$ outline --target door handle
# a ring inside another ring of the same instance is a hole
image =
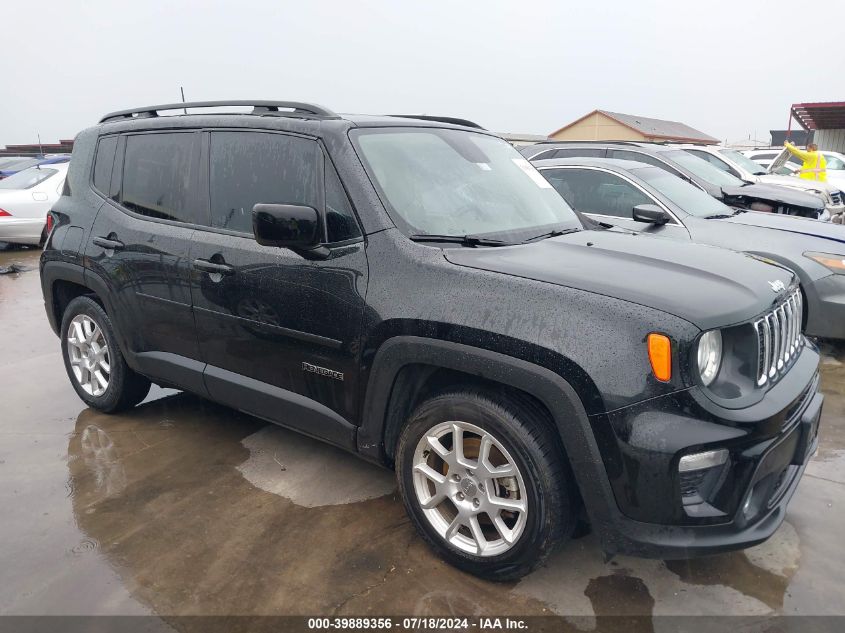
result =
[[[92,239],[92,242],[96,245],[101,247],[107,250],[119,250],[123,248],[124,244],[119,241],[97,236]]]
[[[211,262],[211,261],[203,259],[195,259],[193,262],[193,267],[198,270],[213,274],[228,275],[234,273],[234,268],[230,265]]]

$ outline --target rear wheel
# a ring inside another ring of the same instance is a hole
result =
[[[576,518],[572,505],[573,494],[563,451],[558,439],[533,409],[502,398],[494,399],[477,391],[462,391],[441,395],[425,402],[413,413],[399,440],[397,452],[397,475],[402,496],[411,519],[422,535],[443,558],[470,573],[496,580],[507,580],[523,576],[542,562],[557,543],[571,535]]]
[[[61,333],[62,351],[66,369],[74,389],[83,401],[90,406],[105,412],[114,412],[134,406],[145,398],[150,388],[150,381],[132,370],[127,366],[118,346],[111,321],[101,306],[89,297],[83,296],[72,299],[63,315]]]

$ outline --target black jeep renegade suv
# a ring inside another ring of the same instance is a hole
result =
[[[182,107],[243,106],[243,102],[156,106],[111,114],[76,139],[65,192],[52,210],[54,225],[40,263],[47,314],[60,339],[68,376],[81,399],[107,413],[134,406],[146,396],[151,382],[186,390],[324,440],[395,469],[408,513],[423,537],[447,560],[471,572],[498,579],[519,577],[537,565],[556,543],[570,536],[579,515],[588,519],[607,552],[675,558],[750,546],[769,537],[779,525],[816,440],[822,397],[818,392],[818,351],[801,333],[803,304],[792,272],[735,252],[608,230],[578,216],[530,164],[506,142],[463,120],[338,115],[316,105],[286,102],[251,102],[244,113],[181,114]]]

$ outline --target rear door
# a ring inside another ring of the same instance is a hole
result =
[[[600,168],[582,167],[559,167],[540,170],[552,185],[572,207],[597,221],[652,235],[680,239],[689,239],[689,234],[686,228],[667,208],[630,180],[612,172]],[[663,226],[639,222],[633,220],[633,207],[643,204],[652,204],[660,207],[673,218]]]
[[[203,211],[197,197],[201,133],[192,131],[179,132],[155,132],[104,137],[99,140],[92,180],[93,187],[105,200],[96,218],[86,249],[90,271],[106,282],[113,304],[118,333],[125,343],[130,363],[149,375],[183,388],[203,393],[202,366],[191,307],[189,252],[194,229]]]
[[[196,232],[191,252],[193,301],[203,359],[207,362],[206,381],[211,397],[254,414],[342,444],[345,421],[356,417],[356,380],[367,269],[362,234],[334,168],[315,139],[270,131],[208,131],[204,142],[209,163],[208,178],[209,226]],[[312,206],[322,213],[328,256],[324,259],[308,259],[288,249],[258,245],[252,233],[252,208],[259,203],[286,203]]]

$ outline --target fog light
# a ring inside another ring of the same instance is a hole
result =
[[[681,457],[678,468],[679,472],[687,472],[711,468],[722,465],[727,461],[728,455],[727,449],[718,449],[714,450],[691,454]]]

